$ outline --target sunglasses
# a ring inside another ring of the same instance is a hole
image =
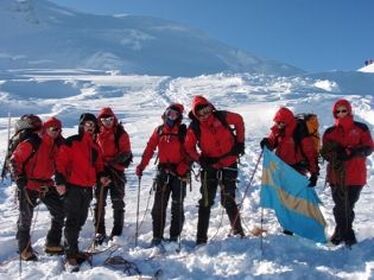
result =
[[[90,121],[88,121],[84,123],[84,126],[88,128],[94,128],[95,127],[95,123]]]
[[[197,115],[200,117],[205,117],[211,114],[213,110],[211,106],[206,106],[204,107],[197,112]]]
[[[173,120],[173,121],[178,119],[180,115],[180,114],[177,110],[171,109],[170,108],[166,110],[165,114],[168,119]]]
[[[115,119],[114,118],[113,116],[109,117],[104,117],[99,119],[103,122],[111,122]]]
[[[335,113],[338,114],[342,113],[346,113],[349,111],[345,109],[341,109],[343,110],[336,110]]]
[[[50,127],[47,129],[51,132],[57,132],[61,131],[61,128],[55,127]]]

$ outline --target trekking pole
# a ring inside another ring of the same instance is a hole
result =
[[[260,260],[262,260],[263,256],[263,231],[264,233],[263,226],[263,214],[264,210],[265,209],[261,208],[261,213],[260,228],[260,249],[261,255]]]
[[[248,191],[249,187],[252,186],[253,181],[259,165],[261,159],[263,155],[263,150],[262,150],[256,162],[255,167],[253,171],[250,179],[245,190],[241,201],[238,206],[238,210],[234,220],[233,224],[236,224],[237,220],[239,217],[241,208],[242,208],[243,203]],[[256,236],[258,235],[254,234],[254,231],[253,230],[252,233],[253,234]],[[232,230],[231,228],[230,233],[231,235]]]
[[[180,252],[181,250],[181,237],[183,225],[183,210],[184,212],[183,205],[183,196],[184,188],[183,179],[181,178],[179,178],[180,182],[180,195],[179,199],[180,207],[179,212],[180,210],[179,217],[179,229],[178,244],[178,248],[177,252]],[[186,189],[187,187],[187,182],[186,184]]]
[[[3,183],[5,177],[7,172],[7,159],[9,155],[9,151],[10,133],[11,119],[11,115],[9,111],[8,113],[8,125],[7,142],[7,147],[6,152],[7,150],[5,157],[4,156],[4,161],[2,169],[1,178],[1,183]]]
[[[138,179],[138,184],[137,201],[137,205],[136,220],[136,224],[135,241],[135,245],[136,247],[138,243],[139,225],[139,216],[140,198],[141,180],[141,176],[139,176]]]
[[[255,167],[253,171],[249,182],[247,186],[243,195],[243,196],[242,200],[239,206],[240,208],[238,209],[240,209],[242,205],[247,193],[249,188],[252,184],[253,183],[254,177],[256,173],[261,159],[263,155],[263,150],[262,150],[256,162]]]

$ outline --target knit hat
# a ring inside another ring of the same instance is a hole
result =
[[[84,125],[84,122],[89,121],[91,121],[95,123],[96,126],[97,124],[97,120],[95,116],[96,115],[94,115],[90,113],[85,113],[81,114],[79,121],[79,126]]]

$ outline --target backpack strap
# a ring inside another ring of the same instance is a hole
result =
[[[25,167],[27,164],[35,154],[39,148],[41,144],[42,140],[39,136],[35,134],[31,134],[30,137],[24,140],[32,145],[32,151],[31,153],[24,162],[23,165],[23,172],[25,171]]]
[[[183,143],[187,132],[187,128],[185,124],[180,124],[178,128],[178,133],[166,133],[163,131],[164,125],[161,125],[157,127],[157,134],[160,136],[158,137],[167,136],[177,136],[180,142]]]
[[[119,143],[121,137],[125,132],[125,130],[121,122],[117,124],[114,135],[115,137],[115,144],[117,152],[121,151],[120,150]]]
[[[214,116],[219,120],[223,127],[230,131],[231,134],[234,139],[234,140],[236,144],[236,137],[234,133],[235,129],[231,127],[230,126],[227,121],[226,119],[227,113],[228,112],[223,110],[213,111]],[[201,133],[200,124],[196,117],[194,116],[192,116],[192,120],[189,126],[193,131],[197,139],[200,140]]]

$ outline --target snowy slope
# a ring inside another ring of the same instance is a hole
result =
[[[374,73],[374,63],[373,63],[371,64],[370,64],[366,66],[359,69],[358,71],[363,72],[370,73]]]
[[[43,119],[54,114],[64,122],[63,134],[67,136],[77,132],[77,121],[80,114],[86,111],[97,113],[102,106],[111,106],[121,119],[130,135],[135,156],[134,163],[127,172],[128,180],[126,195],[126,224],[124,235],[114,242],[122,246],[112,255],[118,255],[135,262],[144,276],[152,276],[159,268],[163,270],[163,279],[374,279],[374,222],[373,218],[374,206],[374,156],[367,159],[369,186],[364,189],[357,205],[355,227],[359,243],[350,250],[343,248],[330,248],[299,238],[282,235],[273,212],[264,210],[264,227],[268,232],[261,245],[260,238],[249,235],[249,231],[260,224],[261,210],[259,202],[261,167],[256,172],[254,181],[243,200],[242,215],[248,238],[242,240],[228,237],[229,229],[228,219],[217,202],[213,208],[209,232],[210,241],[207,246],[194,250],[197,220],[197,202],[200,197],[197,181],[193,181],[192,192],[188,192],[185,205],[186,221],[182,238],[183,248],[181,254],[171,253],[146,261],[152,252],[148,247],[152,237],[150,211],[147,202],[155,168],[151,163],[146,170],[141,183],[140,217],[145,217],[140,232],[138,248],[134,246],[136,198],[138,184],[134,170],[147,141],[155,126],[161,123],[160,116],[169,102],[175,101],[182,102],[188,111],[192,97],[196,94],[203,94],[219,108],[236,111],[244,115],[246,130],[246,154],[242,159],[238,187],[238,203],[242,199],[260,152],[259,141],[268,132],[274,113],[280,105],[287,105],[296,112],[314,112],[319,115],[322,133],[332,122],[331,106],[339,98],[344,97],[352,102],[357,120],[366,122],[373,133],[374,117],[373,75],[356,76],[355,74],[335,73],[331,80],[324,74],[320,74],[321,78],[306,76],[284,77],[255,74],[226,74],[222,73],[186,78],[172,78],[168,76],[110,75],[101,72],[68,70],[47,70],[9,71],[0,76],[0,160],[3,160],[6,140],[7,112],[15,116],[31,112],[40,114]],[[43,253],[43,245],[49,225],[48,215],[45,207],[41,204],[32,234],[33,246],[40,253],[38,263],[22,263],[22,279],[123,279],[125,275],[120,270],[104,267],[103,263],[109,252],[94,256],[93,269],[86,267],[74,276],[63,271],[59,257],[49,257]],[[0,189],[0,279],[16,279],[19,274],[19,264],[16,258],[15,224],[18,214],[14,196],[15,186],[6,181]],[[328,223],[327,233],[331,235],[334,225],[331,196],[328,188],[324,187],[325,172],[323,171],[318,182],[317,191],[323,203],[322,211]],[[91,214],[81,233],[80,246],[85,249],[92,239],[93,223]],[[110,228],[112,217],[108,207],[108,224]]]
[[[105,70],[117,70],[123,73],[156,75],[191,76],[209,73],[226,72],[253,72],[283,75],[290,75],[303,72],[301,70],[289,65],[274,61],[270,61],[231,47],[211,38],[201,31],[189,28],[180,24],[156,18],[140,16],[104,16],[84,14],[64,8],[58,6],[45,0],[0,0],[0,24],[2,28],[0,36],[0,69],[39,68],[85,68]]]

